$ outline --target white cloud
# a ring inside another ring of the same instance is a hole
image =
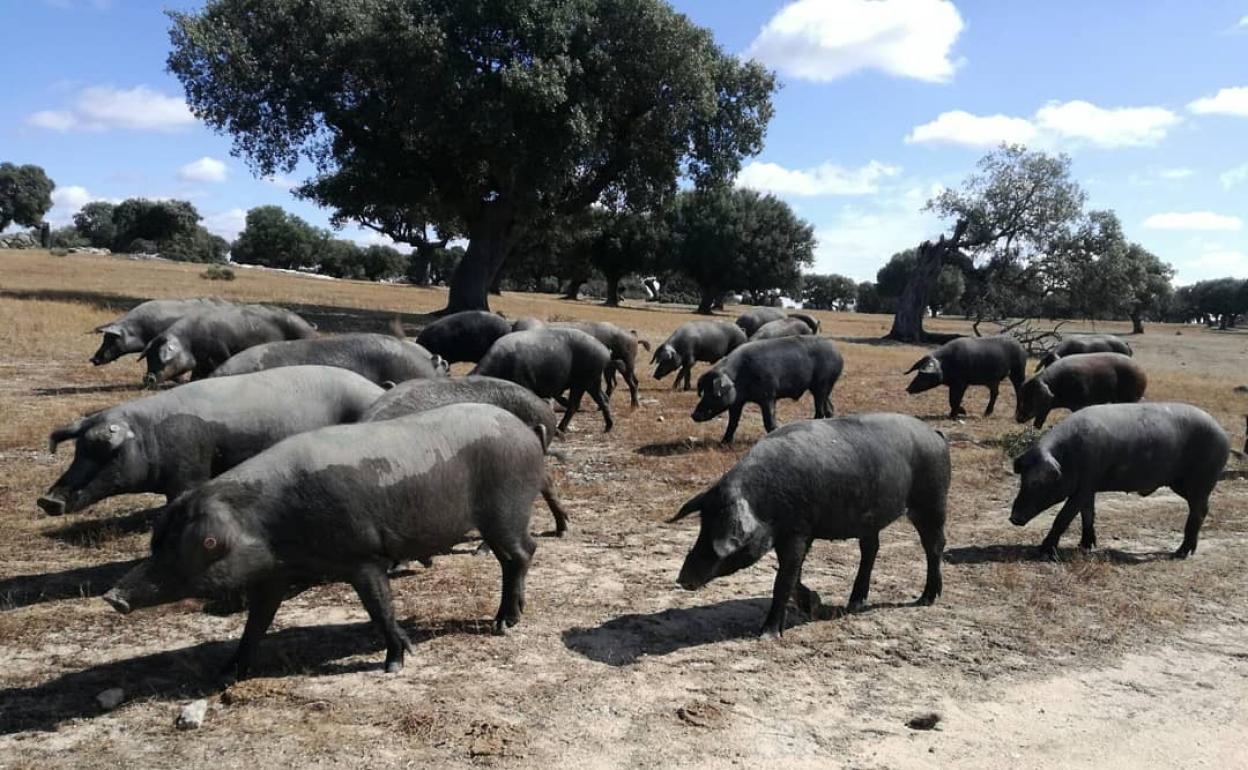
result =
[[[1239,278],[1248,277],[1248,255],[1241,251],[1229,250],[1207,251],[1190,263],[1192,269],[1183,271],[1197,274],[1199,279],[1228,276]]]
[[[809,196],[836,195],[863,195],[877,193],[880,180],[900,174],[900,168],[876,161],[872,161],[858,168],[846,168],[830,163],[825,163],[810,169],[789,169],[774,163],[750,162],[740,173],[735,182],[739,186],[782,195]]]
[[[990,147],[1003,143],[1027,143],[1034,139],[1037,132],[1035,127],[1026,119],[1001,115],[977,116],[961,110],[941,113],[934,121],[915,127],[905,139],[906,143],[954,144],[973,147]]]
[[[1222,88],[1213,97],[1202,97],[1190,103],[1187,108],[1195,114],[1218,114],[1248,117],[1248,87]]]
[[[240,232],[245,228],[247,212],[241,208],[235,208],[204,217],[202,224],[209,232],[222,237],[229,241],[235,240]]]
[[[909,143],[953,144],[974,147],[991,147],[1003,142],[1048,145],[1088,143],[1103,148],[1155,145],[1165,137],[1169,129],[1181,122],[1181,118],[1169,110],[1159,107],[1102,108],[1083,100],[1052,102],[1039,109],[1031,119],[998,114],[980,116],[961,110],[945,112],[932,121],[916,127],[904,140]]]
[[[950,0],[797,0],[788,4],[769,20],[748,48],[746,54],[794,78],[825,82],[865,69],[876,69],[895,76],[934,82],[950,81],[958,64],[951,59],[951,50],[965,24],[957,9]]]
[[[1195,175],[1195,170],[1187,167],[1178,167],[1176,168],[1168,168],[1159,170],[1157,174],[1160,178],[1168,180],[1179,180],[1189,178]]]
[[[179,179],[189,182],[214,183],[220,183],[226,180],[228,170],[226,164],[219,160],[206,156],[180,167],[178,175]]]
[[[1239,21],[1236,26],[1242,29],[1248,29],[1248,15],[1244,15]]]
[[[28,126],[61,132],[65,132],[73,128],[77,122],[72,112],[48,110],[34,113],[28,116],[25,121]]]
[[[1035,120],[1040,129],[1066,139],[1087,141],[1094,145],[1105,148],[1154,145],[1164,138],[1168,130],[1182,120],[1171,111],[1158,107],[1101,108],[1081,99],[1062,103],[1050,103],[1036,113]]]
[[[34,113],[26,119],[27,125],[64,132],[72,130],[102,131],[113,129],[164,131],[178,130],[195,122],[183,99],[169,96],[141,85],[127,90],[104,86],[86,87],[79,92],[67,109]]]
[[[1219,176],[1220,182],[1224,188],[1229,189],[1237,185],[1248,181],[1248,162],[1230,169]]]
[[[53,205],[45,219],[54,226],[62,226],[68,224],[74,215],[87,203],[97,199],[89,193],[85,187],[74,185],[59,186],[54,189],[51,196]]]
[[[938,217],[922,210],[925,201],[941,190],[938,185],[929,187],[916,186],[890,196],[882,195],[868,202],[843,206],[830,223],[819,223],[815,233],[817,241],[813,271],[819,273],[839,273],[860,281],[867,280],[874,281],[876,274],[892,254],[905,249],[918,246],[923,240],[937,237],[943,228]]]
[[[289,190],[297,186],[300,182],[290,177],[280,174],[276,174],[271,176],[262,177],[261,180],[265,183],[285,190]]]
[[[1195,212],[1170,212],[1155,214],[1150,216],[1144,220],[1143,226],[1148,229],[1171,230],[1227,231],[1239,231],[1242,227],[1242,221],[1239,217],[1223,215],[1206,211]]]

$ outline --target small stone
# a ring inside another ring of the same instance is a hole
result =
[[[185,730],[189,730],[198,729],[202,724],[206,716],[208,707],[208,703],[206,699],[200,699],[184,705],[175,723],[176,729]]]
[[[661,423],[665,421],[665,419],[663,415],[659,415],[658,417],[657,415],[656,421]]]
[[[914,730],[933,730],[939,722],[941,718],[939,714],[932,712],[919,715],[912,718],[906,722],[907,727]]]
[[[102,709],[110,711],[116,708],[122,703],[125,698],[125,693],[123,689],[119,688],[109,688],[97,694],[96,699]]]

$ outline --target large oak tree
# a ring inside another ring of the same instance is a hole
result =
[[[309,197],[353,216],[369,203],[400,211],[413,230],[431,226],[442,237],[462,229],[470,244],[452,279],[448,311],[487,307],[487,291],[509,251],[531,221],[552,214],[571,214],[601,200],[643,210],[672,195],[681,176],[703,185],[732,178],[744,157],[758,152],[772,111],[773,76],[761,66],[723,53],[709,33],[658,0],[244,0],[211,0],[200,13],[172,13],[170,69],[182,82],[195,115],[233,136],[235,149],[261,174],[291,173],[302,158],[311,162],[318,174],[301,189]]]

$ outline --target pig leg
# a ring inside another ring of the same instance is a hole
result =
[[[926,558],[926,580],[923,593],[915,603],[920,606],[931,606],[941,594],[943,589],[941,563],[945,542],[944,527],[946,515],[943,508],[929,512],[910,512],[910,518],[919,534]]]
[[[768,434],[776,429],[775,412],[775,403],[774,399],[764,399],[759,403],[765,430]]]
[[[593,386],[589,391],[591,398],[598,406],[604,420],[604,432],[610,432],[613,426],[613,419],[610,408],[609,402],[604,395],[596,381]],[[579,407],[579,395],[577,402]]]
[[[879,540],[878,533],[873,533],[859,538],[860,552],[861,556],[859,568],[854,582],[847,608],[851,612],[856,612],[865,608],[868,595],[871,575],[879,547]]]
[[[796,585],[796,604],[799,610],[807,614],[811,620],[816,620],[819,609],[822,605],[821,599],[818,593],[806,586],[803,582],[801,576],[800,568]]]
[[[548,473],[544,476],[541,488],[541,494],[553,514],[556,524],[555,535],[562,538],[567,533],[569,517],[565,509],[555,493],[552,481]]]
[[[287,586],[280,582],[266,582],[249,585],[246,590],[248,615],[242,637],[234,654],[227,663],[223,672],[223,678],[229,681],[246,677],[254,660],[258,646],[270,626],[285,595]]]
[[[966,384],[949,384],[950,419],[955,419],[960,415],[965,415],[966,411],[962,408],[961,404],[966,388]]]
[[[1040,544],[1039,551],[1042,557],[1051,560],[1057,560],[1058,554],[1058,546],[1060,539],[1071,523],[1076,515],[1083,506],[1083,496],[1077,494],[1070,497],[1060,510],[1049,533]]]
[[[828,394],[818,390],[812,390],[812,394],[815,407],[814,419],[822,419],[831,416],[827,413],[828,401]]]
[[[779,566],[773,589],[772,603],[760,633],[761,638],[772,639],[780,637],[783,633],[788,600],[800,582],[801,568],[810,545],[810,539],[797,536],[791,536],[784,540],[777,542],[775,547],[778,559]]]
[[[1195,552],[1197,547],[1199,532],[1208,511],[1208,495],[1200,496],[1193,496],[1188,499],[1189,515],[1185,527],[1185,534],[1183,542],[1173,555],[1177,559],[1183,559]]]
[[[1094,527],[1095,513],[1094,502],[1095,498],[1091,497],[1087,502],[1080,510],[1082,534],[1079,546],[1081,550],[1090,551],[1096,547],[1097,541]]]
[[[496,635],[506,635],[506,629],[519,623],[525,604],[525,580],[532,556],[536,549],[536,542],[525,532],[520,540],[513,537],[507,543],[500,543],[491,537],[491,544],[502,570],[502,595],[493,630]]]
[[[603,375],[603,380],[605,384],[604,391],[608,398],[612,395],[616,387],[616,362],[612,360],[604,370]]]
[[[350,581],[374,624],[381,633],[386,643],[387,651],[385,666],[386,673],[396,673],[403,668],[404,660],[404,653],[411,650],[411,642],[395,620],[389,581],[384,565],[366,564],[360,568]]]
[[[630,402],[632,407],[635,408],[639,406],[639,399],[638,395],[639,387],[639,382],[634,368],[631,364],[626,363],[623,373],[623,377],[630,391]]]
[[[736,431],[739,423],[744,404],[739,403],[729,407],[729,418],[726,431],[720,443],[727,444],[732,443]]]
[[[569,389],[568,403],[562,419],[558,426],[558,430],[562,432],[566,431],[574,414],[579,410],[584,393],[584,389],[574,386]]]
[[[990,397],[984,416],[990,416],[993,412],[998,397],[999,387],[999,383],[988,384],[988,386]]]

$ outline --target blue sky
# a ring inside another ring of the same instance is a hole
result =
[[[778,72],[782,83],[764,151],[747,164],[738,183],[778,193],[815,226],[820,241],[816,269],[868,280],[891,253],[941,232],[943,223],[919,211],[933,191],[959,182],[983,153],[1004,139],[1069,153],[1092,206],[1117,210],[1129,235],[1175,265],[1181,283],[1222,275],[1248,275],[1248,0],[1121,0],[1028,2],[971,0],[677,0],[676,7],[713,32],[727,51],[757,57]],[[290,179],[254,179],[241,159],[231,157],[229,140],[206,129],[187,113],[178,82],[164,71],[169,39],[162,7],[195,8],[198,3],[133,0],[0,0],[0,28],[7,32],[0,53],[0,160],[43,165],[59,186],[50,220],[64,224],[86,200],[135,196],[187,198],[196,204],[210,229],[232,238],[249,207],[276,202],[321,226],[328,214],[290,196]],[[349,227],[342,235],[371,243],[377,236]]]

